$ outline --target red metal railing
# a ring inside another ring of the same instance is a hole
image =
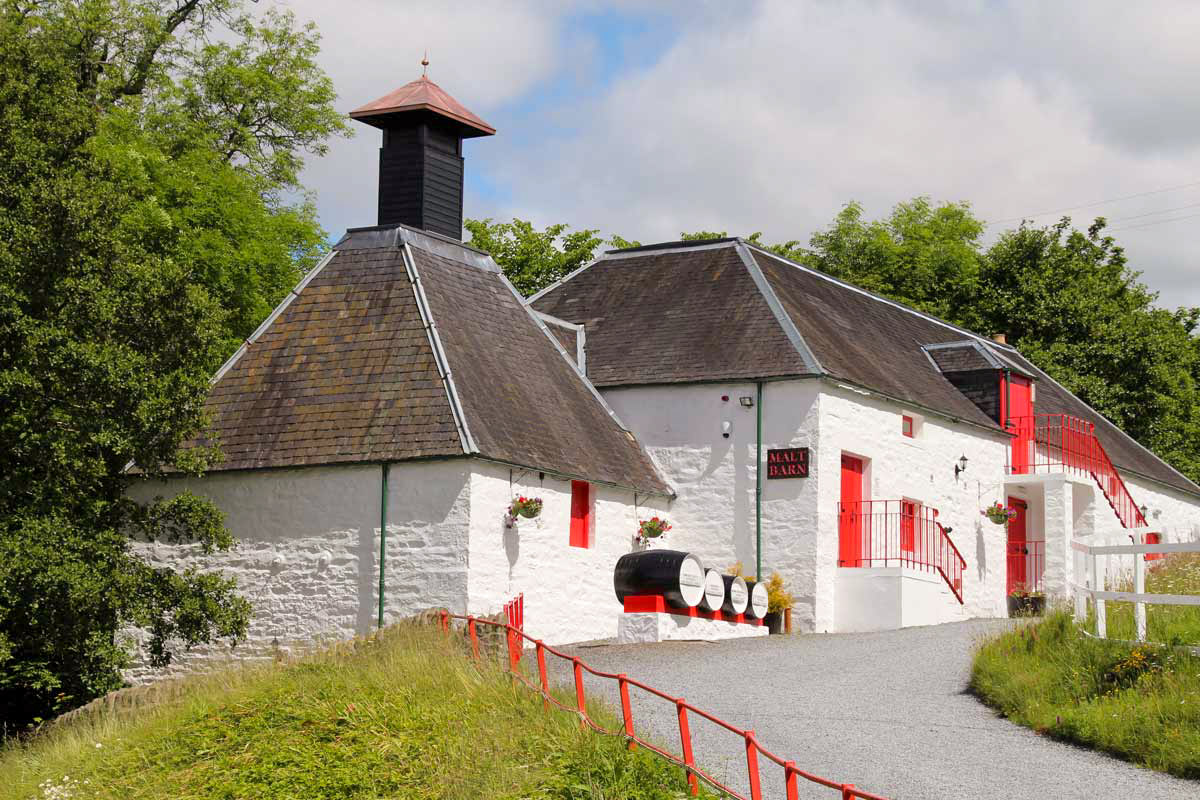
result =
[[[845,504],[839,502],[839,567],[905,567],[939,573],[961,605],[963,601],[962,583],[965,561],[937,519],[937,509],[906,500],[872,500]]]
[[[1042,592],[1042,580],[1044,569],[1044,541],[1016,541],[1010,540],[1007,545],[1007,593],[1011,594],[1016,591],[1033,592]]]
[[[741,729],[679,698],[621,674],[602,672],[571,656],[530,637],[513,625],[442,611],[440,623],[443,632],[450,633],[452,619],[465,621],[474,659],[480,659],[479,625],[487,625],[506,628],[509,670],[515,679],[542,696],[544,708],[554,707],[578,715],[582,724],[602,734],[619,736],[626,740],[630,751],[639,745],[684,768],[692,795],[698,795],[699,780],[738,800],[763,800],[759,762],[760,756],[782,768],[787,799],[798,800],[800,779],[838,791],[842,799],[887,800],[882,796],[859,789],[853,784],[835,782],[797,768],[794,761],[786,761],[760,745],[753,730]],[[743,739],[748,773],[749,795],[740,794],[695,764],[689,722],[690,715],[695,715]],[[631,687],[673,704],[676,710],[682,751],[678,756],[646,740],[635,731],[630,696]],[[617,681],[623,724],[621,730],[609,730],[596,723],[587,712],[584,679],[585,672],[595,677]],[[571,663],[575,694],[573,707],[558,700],[551,692],[547,666],[547,654]],[[538,674],[536,686],[519,668],[524,640],[534,645]]]
[[[1124,528],[1140,527],[1147,524],[1142,512],[1131,496],[1123,480],[1095,435],[1093,423],[1069,415],[1053,414],[1041,414],[1009,419],[1009,430],[1015,434],[1008,469],[1013,474],[1042,474],[1064,471],[1090,475],[1096,482]]]

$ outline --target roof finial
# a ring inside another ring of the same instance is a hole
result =
[[[422,78],[427,78],[427,68],[430,63],[428,59],[428,52],[426,48],[423,58],[420,62],[423,68]]]

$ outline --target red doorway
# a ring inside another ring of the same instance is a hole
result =
[[[1006,399],[1005,417],[1009,430],[1016,434],[1012,444],[1012,473],[1017,474],[1025,474],[1030,472],[1031,458],[1031,448],[1034,441],[1035,425],[1033,406],[1032,383],[1028,378],[1017,375],[1010,375],[1005,391],[1003,395]]]
[[[863,526],[861,511],[864,467],[861,459],[843,454],[841,458],[841,500],[839,506],[839,565],[844,566],[861,566],[863,556],[862,539]]]
[[[1027,565],[1028,555],[1027,526],[1027,503],[1017,498],[1009,497],[1008,502],[1010,507],[1016,511],[1016,515],[1007,523],[1007,593],[1011,594],[1015,590],[1029,590]]]

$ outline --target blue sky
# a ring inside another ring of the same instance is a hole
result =
[[[1033,215],[1036,224],[1051,224],[1065,208],[1081,226],[1102,213],[1164,305],[1200,304],[1200,215],[1200,151],[1200,47],[1200,4],[1163,0],[1146,5],[1102,0],[1084,3],[962,2],[747,2],[552,2],[548,0],[326,3],[321,0],[265,0],[315,22],[324,35],[322,62],[333,78],[346,112],[420,75],[421,53],[429,48],[431,78],[498,129],[498,135],[467,142],[467,216],[530,219],[540,225],[562,222],[647,241],[674,239],[681,230],[762,231],[767,241],[808,238],[853,199],[875,216],[914,196],[969,203],[987,221]],[[377,131],[359,125],[358,135],[310,162],[304,176],[329,233],[374,222]]]

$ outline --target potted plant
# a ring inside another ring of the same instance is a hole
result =
[[[1040,616],[1044,613],[1045,595],[1041,590],[1029,590],[1022,584],[1018,584],[1009,594],[1007,599],[1008,605],[1008,612],[1010,617],[1032,616]]]
[[[778,635],[786,630],[790,631],[790,624],[785,624],[788,620],[794,599],[792,595],[785,590],[782,578],[778,572],[773,572],[767,582],[768,604],[768,613],[764,616],[764,621],[771,635]]]
[[[981,514],[997,525],[1002,525],[1006,524],[1017,515],[1017,511],[997,501],[982,511]]]
[[[651,541],[662,538],[672,527],[667,520],[655,516],[648,520],[640,520],[638,532],[634,537],[635,543],[644,546],[649,546]]]
[[[531,498],[523,496],[519,496],[511,502],[505,517],[505,525],[509,528],[515,527],[518,518],[534,519],[540,516],[543,506],[542,498]]]

